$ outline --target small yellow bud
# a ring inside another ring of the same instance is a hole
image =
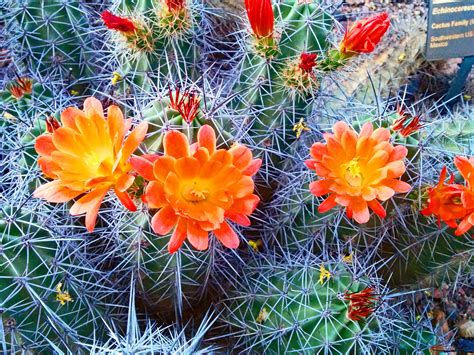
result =
[[[319,283],[322,284],[323,284],[325,280],[329,280],[331,277],[331,273],[327,270],[323,264],[321,264],[320,268],[320,272]]]
[[[263,246],[263,244],[261,240],[259,239],[255,240],[249,240],[248,243],[251,248],[252,246],[252,248],[255,252],[259,252],[261,247]]]
[[[113,74],[111,81],[112,85],[116,85],[118,82],[119,81],[123,79],[121,75],[117,72],[114,71]]]
[[[56,297],[56,301],[58,301],[61,305],[65,305],[68,302],[73,302],[73,299],[71,295],[66,291],[61,291],[63,283],[58,283],[58,284],[55,289],[57,293]]]
[[[343,257],[342,261],[348,264],[351,264],[353,260],[353,256],[352,253],[349,254]]]
[[[293,126],[293,131],[296,132],[296,138],[299,139],[303,132],[308,131],[310,131],[310,129],[304,122],[303,118],[301,118],[299,122]]]
[[[256,319],[256,322],[261,324],[265,322],[269,315],[269,314],[266,308],[262,308],[258,315]]]

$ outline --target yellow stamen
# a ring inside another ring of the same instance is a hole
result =
[[[68,302],[73,302],[73,298],[72,297],[69,293],[68,291],[62,291],[61,289],[63,284],[59,282],[55,289],[57,293],[56,298],[56,299],[61,305],[65,305]]]
[[[319,283],[322,284],[323,284],[325,280],[329,280],[331,276],[331,273],[327,270],[323,264],[321,264],[320,269]]]

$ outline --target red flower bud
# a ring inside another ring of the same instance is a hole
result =
[[[60,123],[53,117],[50,116],[46,118],[46,122],[47,130],[49,133],[53,133],[54,131],[60,127]]]
[[[118,31],[126,33],[134,32],[136,29],[136,27],[132,20],[129,19],[129,18],[117,16],[106,10],[106,11],[102,12],[101,17],[104,22],[105,26],[109,29]]]
[[[267,37],[271,37],[273,33],[274,23],[274,17],[272,5],[271,0],[245,0],[245,5],[250,24],[252,28],[254,35],[258,38]]]
[[[359,292],[351,293],[346,293],[344,297],[346,301],[350,301],[348,309],[347,316],[350,320],[358,321],[369,316],[374,312],[376,304],[379,300],[379,297],[375,294],[375,290],[371,287],[368,287],[363,290]]]
[[[182,10],[185,6],[186,0],[165,0],[166,6],[167,6],[169,11],[177,11]]]
[[[390,21],[386,12],[372,16],[366,19],[355,22],[351,28],[347,31],[343,40],[340,45],[340,51],[343,55],[350,56],[359,53],[368,53],[373,51],[390,26]]]
[[[403,137],[407,137],[412,134],[419,130],[419,129],[423,127],[420,122],[420,116],[413,116],[408,113],[406,113],[403,109],[399,108],[398,110],[399,118],[393,123],[392,128],[395,131],[399,132]]]
[[[312,72],[313,68],[317,65],[316,61],[317,57],[317,54],[313,53],[303,53],[305,52],[301,53],[299,66],[304,72],[308,73]]]

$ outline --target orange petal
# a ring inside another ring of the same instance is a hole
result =
[[[166,199],[162,182],[152,181],[147,185],[145,194],[146,202],[150,208],[161,208],[166,205],[167,205],[168,201]]]
[[[237,235],[234,230],[230,227],[228,223],[224,221],[221,225],[219,229],[214,230],[215,235],[222,244],[228,248],[234,249],[239,247],[240,241]]]
[[[367,137],[367,138],[371,136],[373,132],[373,126],[371,122],[368,122],[364,124],[359,134],[359,137]]]
[[[366,202],[364,201],[358,201],[355,203],[351,203],[350,207],[352,211],[352,218],[356,221],[361,224],[366,223],[370,220],[370,215],[368,207]]]
[[[152,181],[150,180],[155,180],[155,177],[153,173],[153,163],[146,159],[142,157],[138,156],[132,156],[130,159],[130,163],[137,173],[147,180]]]
[[[347,123],[343,121],[338,121],[333,125],[332,129],[336,138],[341,138],[344,132],[349,131],[351,130]]]
[[[240,144],[235,144],[234,146],[229,149],[229,154],[230,152],[233,158],[233,165],[237,167],[238,169],[243,170],[251,163],[252,159],[252,153],[249,148],[246,147]]]
[[[198,160],[192,157],[182,157],[184,158],[177,159],[175,162],[175,166],[174,166],[176,174],[182,179],[192,179],[196,177],[198,175],[199,171],[200,165]]]
[[[187,227],[187,238],[193,247],[198,250],[206,250],[208,247],[209,243],[208,236],[208,232],[201,229],[199,225],[196,223],[188,222]]]
[[[387,141],[390,139],[391,135],[389,130],[385,128],[378,128],[372,133],[371,138],[375,139],[378,142]]]
[[[253,193],[254,189],[254,184],[253,179],[247,176],[243,176],[236,184],[234,184],[228,188],[231,193],[233,194],[234,198],[239,199],[237,198],[242,198]]]
[[[247,227],[251,225],[251,221],[250,220],[246,215],[232,212],[233,211],[226,211],[225,216],[225,217],[234,222],[242,226],[243,226]]]
[[[167,177],[170,172],[174,172],[175,159],[171,157],[167,156],[162,156],[154,162],[153,172],[156,180],[163,182],[165,181]]]
[[[318,206],[318,212],[320,213],[324,213],[335,207],[337,205],[336,200],[336,196],[338,195],[332,194],[326,199]]]
[[[257,206],[260,201],[260,199],[257,195],[253,194],[251,195],[245,197],[245,198],[234,200],[233,204],[229,210],[235,213],[246,215],[250,215],[255,210]]]
[[[123,147],[121,151],[122,152],[121,161],[126,162],[132,154],[133,154],[145,137],[148,129],[148,122],[141,122],[131,133],[126,139],[124,143]]]
[[[402,160],[406,157],[408,153],[408,149],[406,147],[399,145],[394,147],[390,155],[389,160],[390,161]]]
[[[88,97],[84,102],[84,112],[85,112],[87,116],[93,116],[94,114],[99,116],[103,118],[103,107],[100,101],[97,99],[93,97]]]
[[[171,231],[178,221],[178,217],[175,212],[171,207],[167,206],[160,209],[153,217],[151,223],[154,232],[160,235],[166,235]]]
[[[122,112],[120,108],[116,105],[112,105],[108,107],[107,114],[107,119],[108,133],[112,142],[114,146],[114,151],[118,152],[122,143],[125,133],[126,133],[125,128],[125,120]]]
[[[52,140],[56,149],[67,153],[71,155],[77,156],[81,156],[83,152],[82,147],[78,146],[78,142],[75,138],[76,135],[74,130],[70,128],[66,127],[61,127],[55,130],[52,136]]]
[[[373,200],[368,202],[368,206],[381,218],[385,218],[386,216],[386,212],[383,206],[376,200]]]
[[[459,224],[455,232],[456,237],[457,236],[460,236],[468,232],[473,226],[469,221],[469,217],[465,217]]]
[[[403,181],[394,179],[386,179],[381,182],[381,184],[389,187],[398,193],[404,193],[408,192],[411,188],[411,186],[407,183]]]
[[[404,174],[405,172],[405,165],[403,161],[396,161],[386,164],[387,169],[388,167],[387,178],[397,178]]]
[[[117,180],[115,187],[118,191],[123,192],[127,190],[133,183],[135,179],[135,177],[131,175],[126,174],[122,174]]]
[[[198,134],[198,141],[199,147],[203,147],[207,149],[208,150],[210,155],[211,155],[215,152],[216,148],[216,138],[214,129],[210,126],[208,125],[204,125],[199,129]]]
[[[67,187],[63,186],[61,181],[55,180],[40,186],[33,192],[33,196],[37,198],[42,198],[50,202],[57,203],[61,203],[66,202],[80,195],[84,191],[77,191],[71,190]]]
[[[133,212],[135,212],[137,209],[133,201],[130,197],[128,193],[121,191],[116,188],[115,187],[114,191],[116,195],[120,201],[123,205],[125,207],[129,210]]]
[[[176,227],[168,244],[168,249],[169,253],[173,253],[177,251],[182,245],[185,239],[186,239],[187,227],[187,222],[184,218],[180,217],[178,220]]]
[[[165,155],[177,158],[185,157],[190,155],[190,151],[189,144],[187,138],[183,133],[173,130],[166,133],[165,135],[163,144],[164,146]]]
[[[35,142],[35,149],[37,153],[41,156],[50,156],[53,151],[57,150],[53,143],[52,137],[50,134],[46,134],[38,137]]]
[[[74,203],[70,210],[70,215],[78,215],[86,212],[86,227],[89,232],[93,232],[96,221],[98,212],[103,199],[105,195],[109,189],[109,186],[105,186],[92,190]]]
[[[247,167],[246,169],[242,171],[243,176],[244,175],[251,176],[255,175],[260,168],[262,164],[262,160],[260,159],[254,159]]]
[[[472,164],[470,160],[465,157],[461,156],[456,156],[454,161],[455,165],[464,179],[468,182],[471,187],[474,187],[474,164]]]
[[[44,175],[49,178],[54,179],[58,178],[56,171],[61,169],[59,167],[51,158],[52,157],[45,156],[41,156],[43,157],[39,157],[37,162],[41,169]]]
[[[309,185],[309,189],[312,194],[318,197],[329,193],[330,191],[329,189],[332,184],[332,180],[319,180],[317,181],[311,182]]]
[[[384,201],[385,201],[391,198],[395,193],[395,191],[389,187],[385,186],[378,186],[377,189],[377,195],[379,200]]]
[[[85,117],[85,113],[81,110],[76,107],[68,107],[62,112],[61,117],[61,121],[64,127],[66,127],[70,128],[77,131],[77,127],[75,122],[77,117],[80,116]]]

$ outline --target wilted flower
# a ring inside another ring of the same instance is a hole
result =
[[[34,192],[33,196],[57,203],[66,202],[83,194],[74,204],[71,208],[70,213],[75,216],[86,212],[86,226],[89,232],[93,231],[99,208],[107,191],[113,188],[117,196],[124,206],[133,211],[137,209],[126,191],[134,181],[134,176],[129,173],[132,168],[128,160],[144,138],[147,130],[147,123],[142,122],[125,138],[126,133],[130,130],[131,120],[125,120],[119,107],[113,105],[108,108],[106,120],[104,117],[102,104],[96,99],[92,97],[85,100],[83,110],[73,107],[66,108],[61,115],[62,127],[56,128],[50,133],[39,136],[35,143],[35,148],[40,156],[38,163],[45,175],[54,180],[39,187]]]
[[[31,94],[33,84],[31,79],[26,77],[22,77],[17,79],[10,83],[8,89],[11,95],[18,99],[22,98],[25,94]]]
[[[347,315],[348,318],[354,321],[358,321],[369,316],[373,313],[375,309],[376,303],[379,299],[372,287],[368,287],[363,290],[359,292],[353,293],[347,293],[344,295],[344,299],[350,302],[349,305]]]
[[[465,180],[466,184],[464,185],[454,183],[454,177],[452,174],[447,184],[445,182],[447,175],[447,171],[446,166],[442,169],[439,180],[438,185],[429,189],[428,193],[429,197],[427,207],[420,212],[426,216],[435,215],[438,219],[438,224],[442,219],[449,227],[456,228],[455,235],[459,236],[467,232],[474,224],[474,158],[468,158],[457,156],[454,163]]]
[[[169,90],[170,108],[176,111],[178,111],[182,118],[189,124],[195,119],[199,111],[200,97],[196,93],[186,90],[182,92],[179,87],[175,91]]]
[[[107,10],[101,13],[101,17],[105,25],[109,29],[114,30],[125,33],[133,33],[136,29],[134,22],[130,19],[126,17],[122,17],[115,15]]]
[[[343,57],[349,57],[361,53],[368,53],[373,51],[390,26],[389,15],[385,12],[380,14],[372,16],[366,19],[355,22],[350,29],[346,32],[343,40],[340,45],[340,52]]]
[[[310,183],[310,192],[318,197],[329,194],[328,198],[317,207],[320,213],[326,212],[339,204],[346,207],[346,213],[349,218],[353,218],[359,223],[365,223],[370,219],[369,207],[382,219],[386,216],[385,210],[379,201],[386,201],[396,193],[408,192],[410,185],[398,179],[405,173],[405,165],[403,160],[407,154],[407,149],[402,146],[392,146],[390,142],[390,133],[388,129],[380,128],[374,130],[371,123],[365,123],[359,135],[344,122],[340,121],[333,126],[334,135],[327,132],[324,136],[326,143],[314,143],[310,150],[312,158],[305,162],[308,167],[316,172],[323,179]]]
[[[274,17],[272,5],[271,0],[245,0],[245,5],[249,21],[254,35],[258,38],[270,37],[273,35],[274,23]]]
[[[149,181],[144,197],[150,208],[159,209],[152,219],[151,224],[156,234],[165,235],[174,230],[168,245],[169,252],[174,253],[179,249],[186,238],[198,250],[208,249],[208,235],[211,231],[227,248],[238,248],[240,239],[226,220],[232,221],[243,226],[250,226],[249,215],[254,211],[260,199],[254,193],[254,183],[251,177],[257,172],[261,164],[261,160],[252,158],[252,152],[245,146],[236,144],[228,150],[216,148],[216,139],[214,130],[206,124],[199,129],[197,143],[190,146],[187,137],[180,132],[172,130],[166,133],[164,139],[164,155],[154,158],[154,162],[142,157],[133,157],[131,162],[136,171]]]
[[[397,111],[399,117],[395,121],[392,126],[392,130],[399,132],[403,137],[407,137],[412,134],[418,131],[422,126],[420,122],[420,116],[413,116],[402,109],[400,107]]]

